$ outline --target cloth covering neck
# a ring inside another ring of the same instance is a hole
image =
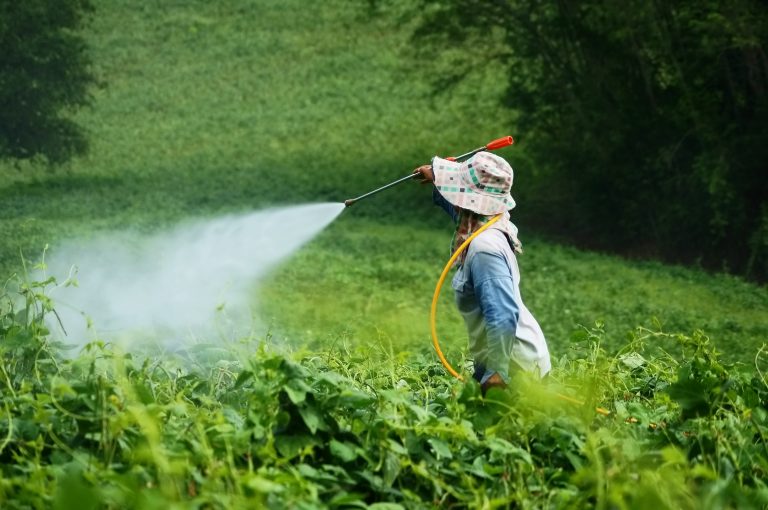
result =
[[[494,217],[496,215],[482,215],[469,210],[456,207],[458,214],[458,221],[451,245],[451,255],[475,232]],[[518,238],[518,229],[510,220],[509,211],[501,213],[502,217],[489,228],[495,229],[504,233],[507,237],[514,252],[518,253],[522,253],[522,245]],[[463,254],[457,259],[454,265],[459,266],[463,265],[467,253],[466,249]]]

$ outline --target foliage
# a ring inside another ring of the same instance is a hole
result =
[[[766,438],[768,394],[762,349],[756,357],[756,372],[721,362],[704,334],[672,335],[637,328],[621,350],[609,355],[601,346],[605,334],[599,324],[574,336],[574,349],[558,361],[548,382],[517,378],[513,390],[480,396],[477,385],[450,379],[431,356],[404,352],[380,355],[343,345],[321,352],[285,353],[265,340],[248,356],[197,345],[181,356],[135,358],[94,342],[76,359],[64,359],[46,342],[42,314],[25,317],[13,312],[15,299],[6,292],[2,301],[0,352],[4,358],[1,396],[4,419],[0,425],[0,500],[4,508],[65,508],[74,501],[82,508],[246,508],[406,508],[443,507],[748,508],[768,504]],[[678,344],[685,352],[679,360],[647,346]],[[28,307],[51,311],[43,304],[24,290]],[[30,332],[26,344],[13,343],[18,331]],[[11,362],[20,356],[33,362],[30,368]],[[596,404],[611,410],[608,417],[593,411]]]
[[[0,47],[4,48],[0,56],[0,157],[27,158],[42,156],[53,162],[61,162],[76,154],[84,152],[86,145],[85,135],[80,127],[72,121],[69,114],[76,108],[87,104],[89,100],[88,88],[94,81],[85,41],[81,33],[92,10],[91,0],[31,0],[27,1],[1,0],[0,5]]]
[[[728,269],[759,279],[768,278],[768,258],[766,230],[768,110],[768,8],[755,0],[656,2],[637,1],[614,3],[597,0],[575,4],[566,2],[463,0],[452,2],[425,0],[413,2],[373,2],[382,14],[411,4],[409,14],[421,20],[414,32],[414,46],[436,57],[436,86],[442,90],[485,67],[506,69],[506,106],[519,112],[518,133],[540,177],[530,192],[536,199],[536,220],[545,227],[583,245],[604,247],[687,262],[698,260],[715,269]]]
[[[427,351],[425,310],[451,234],[422,189],[404,186],[344,214],[327,234],[279,271],[261,298],[275,336],[223,345],[196,345],[181,353],[125,354],[97,341],[76,357],[66,359],[46,335],[45,316],[55,321],[42,289],[55,282],[22,284],[22,294],[5,293],[0,301],[0,506],[4,508],[57,508],[420,507],[709,507],[765,505],[765,388],[762,374],[720,359],[702,334],[666,335],[652,322],[626,336],[625,328],[655,317],[673,332],[703,327],[730,359],[751,359],[766,333],[766,290],[729,277],[655,264],[636,264],[532,240],[529,226],[520,224],[527,251],[520,259],[526,303],[540,319],[557,355],[555,372],[544,386],[522,379],[513,391],[483,402],[474,386],[451,380]],[[95,72],[109,86],[94,90],[94,108],[76,111],[73,118],[92,132],[90,153],[53,173],[34,161],[0,165],[0,274],[17,268],[20,250],[34,254],[48,242],[113,228],[155,229],[181,219],[294,202],[340,200],[401,176],[433,154],[454,153],[505,133],[511,113],[494,103],[503,83],[497,75],[475,74],[450,97],[429,104],[427,82],[403,74],[398,55],[407,42],[409,23],[394,31],[385,20],[363,20],[351,2],[329,0],[310,7],[302,0],[138,3],[126,0],[99,0],[87,35]],[[439,324],[451,362],[459,362],[463,335],[446,293]],[[521,145],[504,154],[516,165],[521,213],[534,196],[524,190],[535,174]],[[569,337],[574,325],[604,318],[605,326]],[[288,352],[284,337],[295,345],[310,342],[312,351]],[[484,115],[483,123],[461,123],[470,111]],[[561,400],[555,392],[589,401],[583,406]],[[612,410],[609,418],[592,413],[595,404]],[[756,367],[765,371],[762,350]],[[429,76],[424,60],[416,67]]]

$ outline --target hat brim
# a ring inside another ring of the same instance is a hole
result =
[[[434,184],[438,192],[449,202],[453,205],[483,215],[495,215],[509,210],[515,207],[515,202],[510,193],[503,195],[490,193],[476,188],[465,177],[468,173],[467,162],[457,162],[435,157],[432,162],[432,168],[434,176]]]

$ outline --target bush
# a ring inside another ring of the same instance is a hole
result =
[[[89,69],[90,61],[84,40],[78,33],[85,25],[92,10],[90,0],[0,0],[0,111],[0,157],[23,158],[42,156],[53,162],[62,162],[74,154],[85,152],[87,144],[82,129],[68,117],[72,110],[89,102],[88,88],[95,80]]]

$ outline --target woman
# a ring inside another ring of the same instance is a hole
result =
[[[461,163],[435,157],[430,165],[423,165],[413,171],[421,176],[421,181],[434,183],[433,198],[435,203],[443,208],[457,224],[452,243],[452,253],[471,235],[496,215],[502,215],[499,220],[473,240],[462,256],[457,259],[457,271],[452,282],[458,308],[467,326],[470,352],[474,360],[474,378],[481,384],[483,395],[492,387],[505,388],[510,379],[510,367],[535,373],[542,377],[548,373],[551,367],[548,348],[541,328],[522,300],[519,288],[520,276],[515,254],[522,252],[516,228],[510,221],[508,211],[516,205],[510,193],[513,181],[513,169],[504,159],[489,152],[479,152],[466,161]]]

